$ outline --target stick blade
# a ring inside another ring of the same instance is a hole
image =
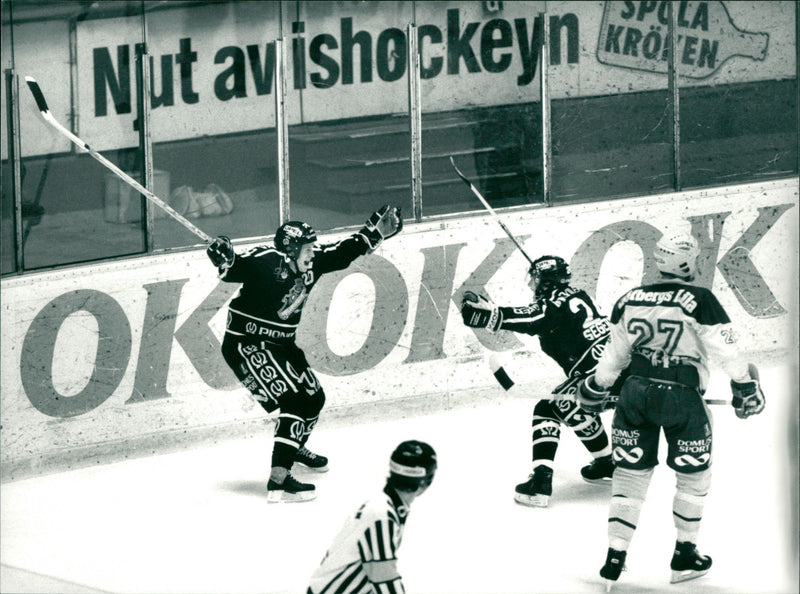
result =
[[[493,353],[489,358],[489,365],[494,377],[505,391],[509,391],[514,386],[514,382],[510,377],[502,364]]]
[[[25,80],[33,96],[39,110],[43,113],[50,112],[46,101],[37,81],[32,77],[26,75]]]

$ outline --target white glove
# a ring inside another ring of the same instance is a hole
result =
[[[733,395],[731,403],[735,410],[737,417],[744,419],[752,415],[758,414],[763,411],[765,404],[765,397],[760,387],[758,368],[752,363],[748,365],[748,371],[751,378],[749,381],[741,382],[736,382],[732,380],[730,382]]]
[[[596,383],[594,374],[593,373],[580,382],[577,397],[578,401],[583,409],[589,412],[600,413],[604,411],[607,407],[607,402],[610,396],[610,391]]]
[[[486,298],[471,291],[465,291],[461,303],[461,313],[464,324],[470,327],[477,328],[485,328],[491,332],[496,332],[502,323],[503,317],[498,306],[494,304]]]
[[[383,240],[390,238],[399,233],[403,227],[403,222],[400,208],[388,205],[385,205],[378,210],[374,212],[369,218],[360,232],[365,238],[371,251],[376,249]]]
[[[218,267],[221,271],[225,270],[231,266],[235,258],[235,253],[230,239],[226,236],[219,236],[212,241],[207,248],[206,253],[214,265]]]

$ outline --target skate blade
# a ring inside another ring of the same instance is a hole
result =
[[[609,593],[615,583],[615,581],[607,579],[603,581],[605,581],[605,589],[606,593]]]
[[[306,472],[323,473],[328,472],[329,468],[327,464],[322,467],[312,467],[307,465],[302,462],[295,462],[294,464],[301,470]]]
[[[610,477],[606,477],[598,479],[589,479],[582,477],[584,481],[590,484],[604,485],[608,485],[610,486],[612,481]]]
[[[693,570],[684,570],[680,571],[672,570],[672,573],[670,583],[678,583],[695,579],[703,576],[707,574],[709,570],[708,569],[702,570]]]
[[[309,501],[316,498],[316,491],[306,491],[295,493],[288,493],[284,491],[269,491],[267,497],[268,503],[289,503]]]
[[[540,494],[537,494],[532,496],[516,493],[514,497],[515,501],[520,504],[532,507],[539,507],[544,508],[548,507],[549,500],[549,496]]]

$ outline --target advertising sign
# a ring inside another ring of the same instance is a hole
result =
[[[147,13],[147,47],[151,73],[152,136],[155,143],[270,128],[275,126],[275,40],[282,36],[287,83],[286,112],[289,125],[367,116],[408,113],[407,26],[416,23],[420,52],[422,110],[435,112],[538,101],[542,46],[547,31],[551,98],[556,99],[667,89],[667,2],[464,2],[442,1],[412,3],[404,2],[304,2],[281,24],[277,2],[216,3],[158,10]],[[73,49],[67,21],[46,23],[48,35],[41,35],[41,22],[15,25],[15,61],[19,74],[37,77],[59,122],[75,121],[78,135],[100,151],[137,145],[135,60],[142,41],[142,18],[136,16],[76,21]],[[681,85],[720,85],[795,77],[796,49],[794,2],[674,2],[679,33],[677,62]],[[31,100],[23,91],[24,155],[52,152],[54,145],[68,147],[43,130]],[[4,65],[8,64],[9,26],[3,26]],[[76,79],[70,81],[70,63],[74,54]]]
[[[8,279],[2,281],[2,461],[5,472],[23,472],[80,448],[126,451],[133,439],[157,443],[168,434],[183,437],[266,417],[224,363],[219,349],[229,301],[239,285],[220,282],[203,251],[93,266],[82,275],[69,270]],[[360,258],[344,271],[323,276],[306,303],[298,338],[327,393],[326,411],[349,410],[353,419],[369,410],[402,411],[405,402],[421,398],[441,403],[443,398],[497,387],[484,359],[491,353],[524,353],[531,363],[520,382],[536,383],[545,393],[562,380],[558,367],[539,352],[537,339],[508,332],[493,334],[463,326],[458,307],[464,290],[485,294],[500,305],[526,305],[532,299],[524,278],[529,264],[491,217],[471,217],[446,223],[410,225],[373,254]],[[797,348],[798,189],[787,181],[757,185],[512,213],[503,216],[530,256],[555,253],[569,260],[575,285],[586,289],[606,315],[622,292],[657,278],[651,251],[663,231],[679,226],[691,230],[701,245],[699,284],[713,289],[737,327],[743,349],[760,354]]]

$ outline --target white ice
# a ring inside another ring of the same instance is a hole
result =
[[[605,558],[608,488],[583,483],[578,471],[590,458],[571,432],[565,430],[556,460],[553,496],[548,509],[524,507],[513,502],[513,490],[530,472],[530,417],[534,400],[503,398],[498,390],[498,399],[478,406],[405,419],[335,427],[320,425],[308,445],[331,458],[331,471],[323,475],[302,474],[317,484],[318,499],[308,503],[268,504],[264,493],[272,435],[2,484],[1,490],[0,587],[1,592],[216,593],[304,593],[308,578],[343,520],[369,493],[382,487],[390,452],[402,439],[420,439],[431,443],[439,453],[439,471],[431,488],[413,504],[398,559],[409,594],[604,593],[605,585],[597,573]],[[797,373],[793,366],[762,368],[762,383],[769,402],[763,415],[740,421],[729,406],[714,406],[714,475],[700,534],[699,551],[712,556],[715,564],[705,578],[670,586],[669,563],[675,538],[671,509],[675,476],[663,463],[657,467],[628,557],[628,569],[614,586],[613,593],[700,593],[785,594],[798,592]],[[726,378],[713,375],[709,397],[729,397]]]

